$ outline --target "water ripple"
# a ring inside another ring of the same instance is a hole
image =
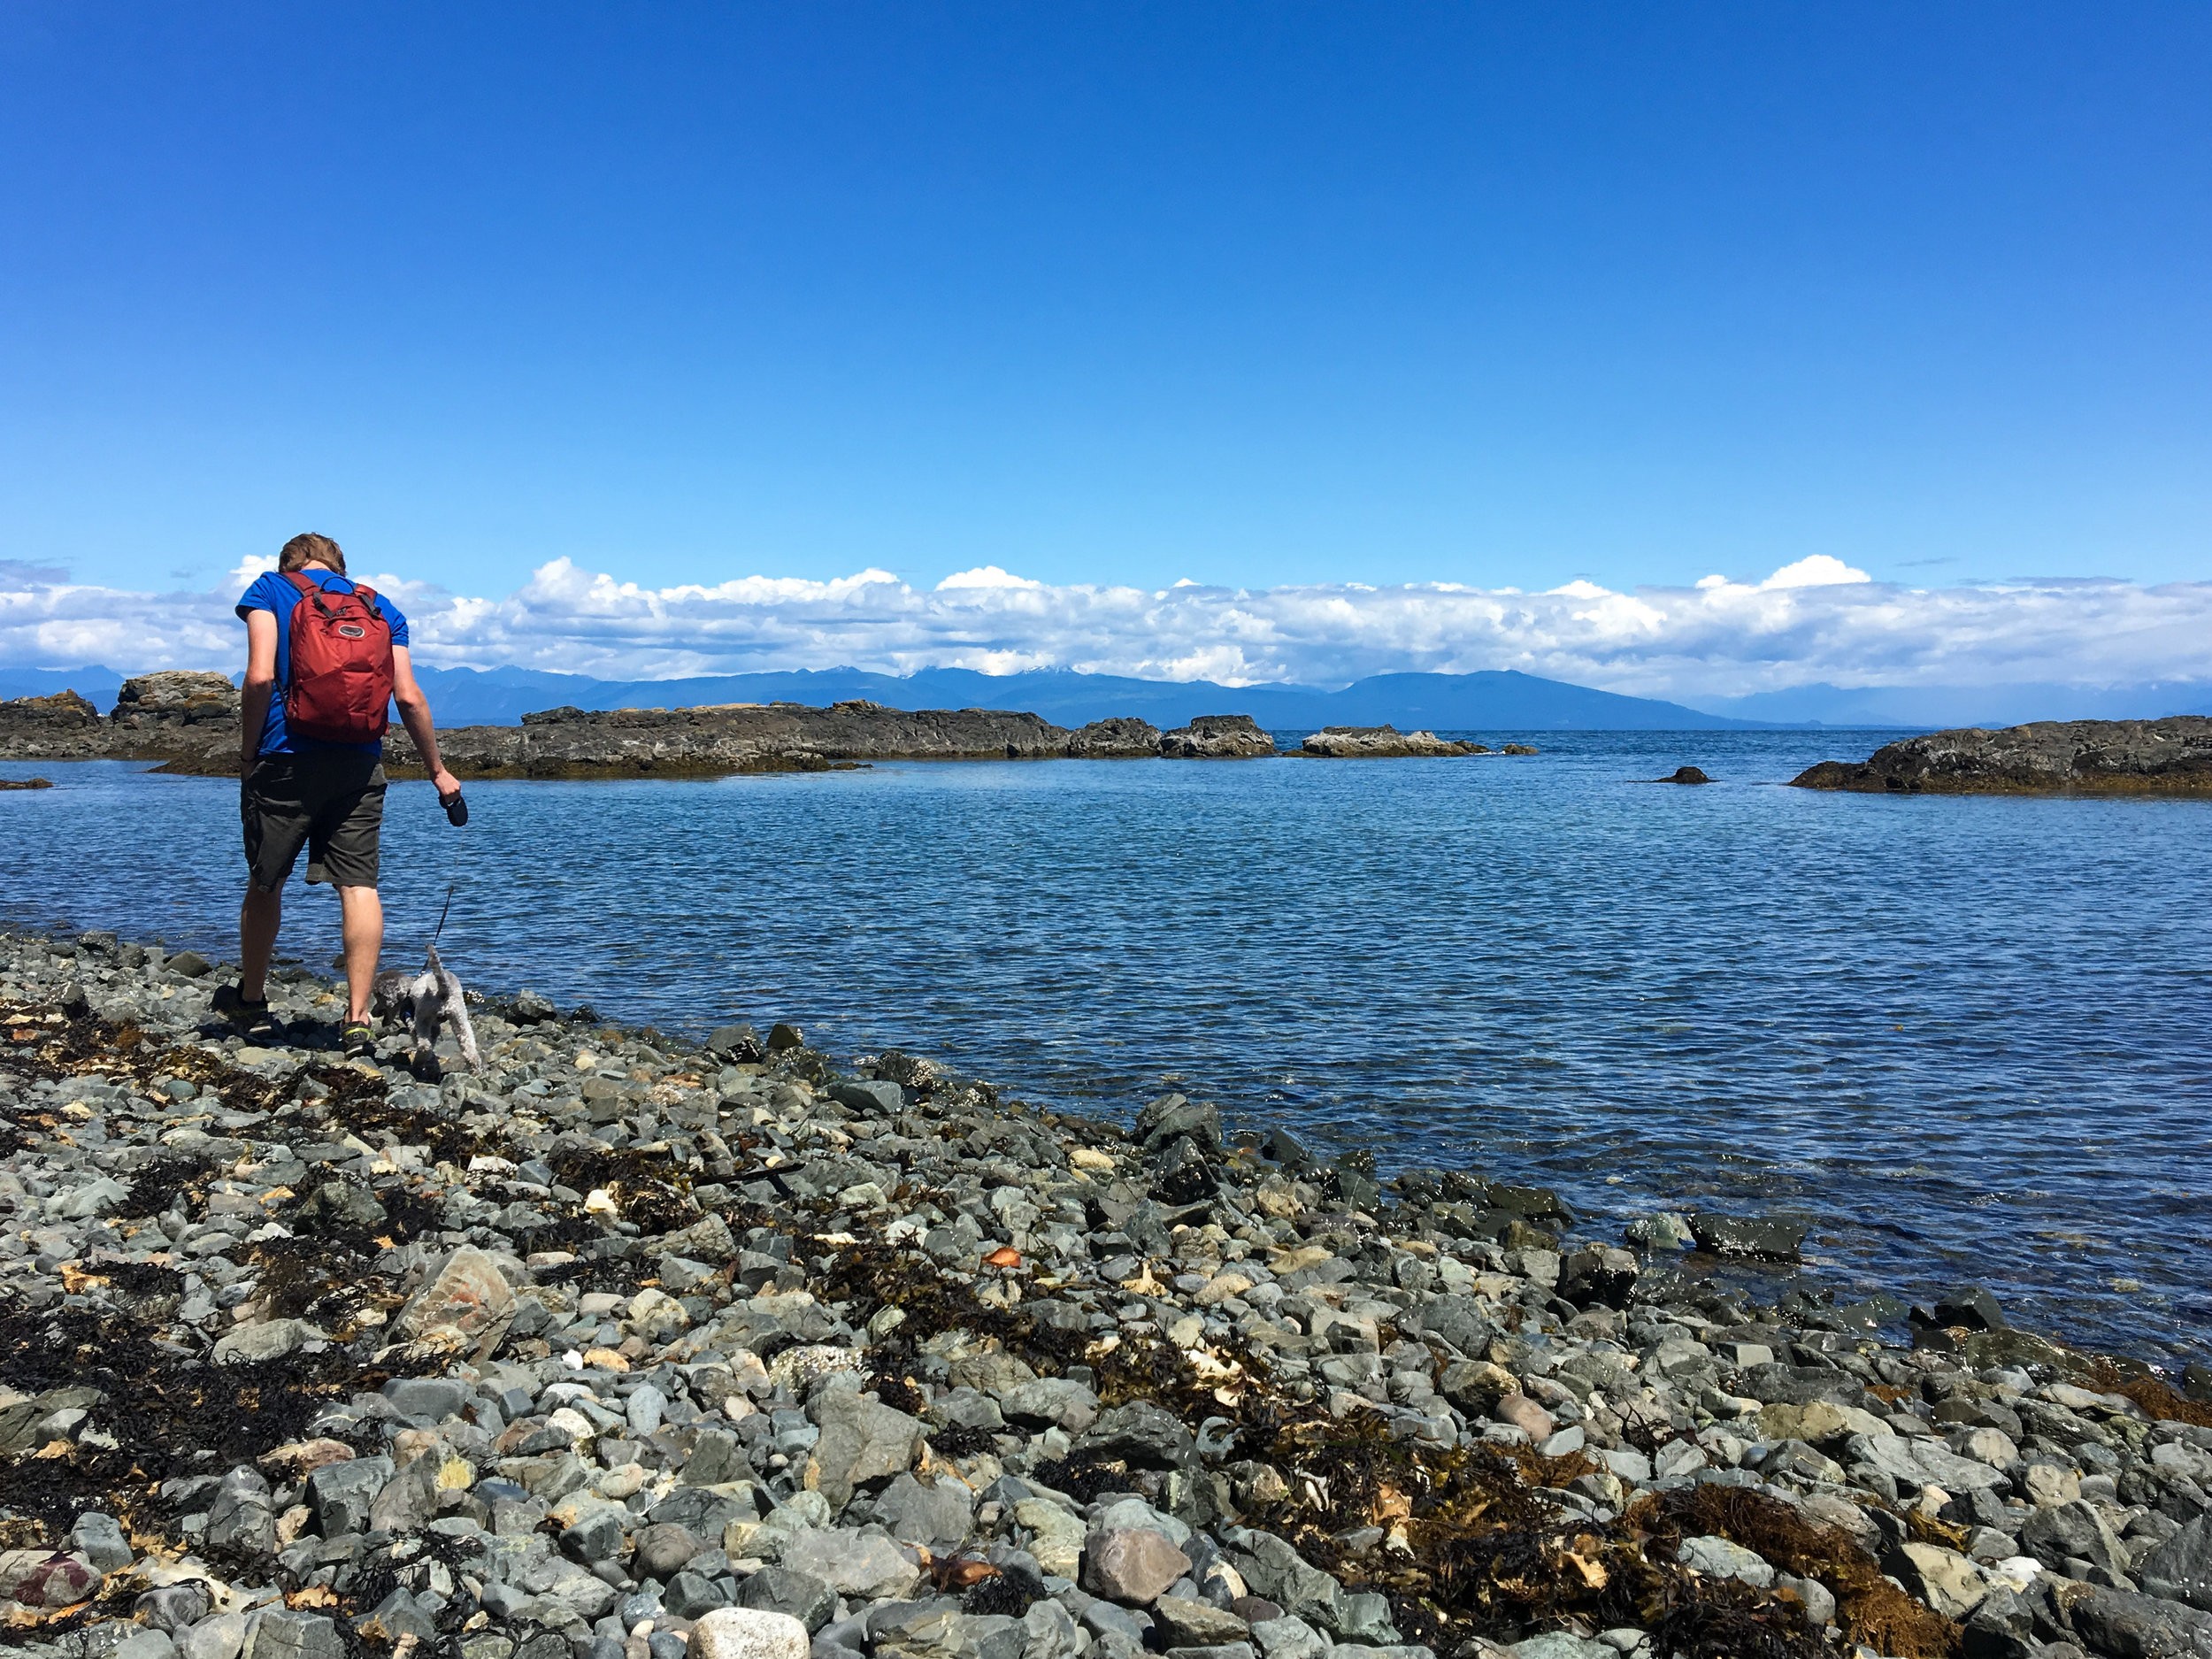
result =
[[[1879,739],[1836,733],[1539,734],[1540,757],[1469,762],[897,765],[859,773],[687,783],[475,785],[469,830],[451,833],[419,785],[394,787],[386,881],[396,949],[410,955],[457,875],[448,951],[466,976],[692,1032],[733,1018],[795,1019],[840,1052],[894,1044],[936,1055],[1040,1102],[1124,1113],[1177,1078],[1249,1124],[1287,1120],[1330,1148],[1371,1147],[1386,1164],[1473,1164],[1559,1186],[1595,1217],[1694,1204],[1809,1212],[1839,1284],[1921,1294],[1965,1276],[1983,1279],[2045,1326],[2151,1355],[2200,1350],[2212,1273],[2207,1106],[2212,1095],[2212,807],[2203,803],[1830,796],[1770,787],[1814,759],[1866,752]],[[236,900],[234,786],[96,764],[59,768],[62,790],[0,795],[0,914],[105,926],[227,950]],[[319,961],[335,949],[335,904],[295,887],[286,948]],[[1694,790],[1637,782],[1688,762],[1724,780]]]

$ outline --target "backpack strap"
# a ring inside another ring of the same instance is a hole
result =
[[[283,572],[304,598],[312,599],[326,615],[331,614],[327,599],[357,596],[363,599],[373,611],[377,608],[377,596],[374,590],[364,585],[353,584],[349,595],[335,595],[302,572]]]

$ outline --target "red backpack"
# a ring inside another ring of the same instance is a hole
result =
[[[394,661],[390,626],[378,608],[373,590],[358,585],[349,594],[327,592],[306,574],[289,572],[288,579],[302,593],[290,618],[288,679],[284,691],[286,724],[291,734],[325,742],[360,744],[379,741],[387,730],[388,704],[394,690]]]

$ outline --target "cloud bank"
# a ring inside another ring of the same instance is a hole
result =
[[[2212,581],[2146,587],[2111,580],[2028,579],[1995,585],[1924,589],[1876,581],[1832,557],[1814,555],[1753,582],[1710,575],[1692,587],[1615,591],[1583,580],[1537,594],[1434,582],[1383,588],[1353,583],[1240,590],[1186,582],[1161,590],[1085,584],[1050,586],[988,565],[918,588],[880,569],[826,581],[761,576],[652,589],[557,558],[504,597],[472,597],[393,575],[365,577],[409,611],[418,660],[434,666],[521,666],[623,679],[846,665],[898,674],[936,665],[1001,672],[1055,667],[1153,679],[1337,685],[1382,672],[1509,669],[1629,694],[1671,698],[1727,697],[1823,682],[1852,687],[2046,682],[2098,687],[2152,680],[2212,682]],[[72,583],[58,570],[17,564],[0,566],[0,666],[234,666],[243,641],[230,605],[262,563],[248,562],[219,592],[160,595]]]

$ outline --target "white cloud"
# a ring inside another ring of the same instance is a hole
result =
[[[1243,590],[1186,582],[1157,591],[1109,585],[1048,585],[987,565],[919,589],[878,568],[828,581],[763,576],[650,588],[557,558],[506,596],[464,595],[390,574],[366,578],[409,611],[418,659],[431,665],[518,665],[625,678],[848,664],[899,673],[940,664],[1001,673],[1048,665],[1156,679],[1337,685],[1377,672],[1505,668],[1641,695],[1717,697],[1824,681],[1853,687],[2060,682],[2095,686],[2210,679],[2201,641],[2212,633],[2212,581],[2152,587],[2055,579],[1930,590],[1880,582],[1829,556],[1812,556],[1755,583],[1709,576],[1693,587],[1615,591],[1582,579],[1542,594],[1438,583],[1382,588],[1350,583]],[[104,664],[127,671],[164,666],[235,666],[243,636],[229,608],[253,569],[212,594],[150,594],[42,580],[59,572],[20,565],[0,572],[0,665]]]
[[[1854,568],[1830,555],[1813,555],[1780,568],[1759,585],[1763,590],[1870,582],[1871,579],[1867,572]]]
[[[1035,590],[1043,588],[1046,584],[1014,575],[995,565],[987,565],[948,576],[938,584],[936,591],[942,592],[964,589],[1017,588]]]

